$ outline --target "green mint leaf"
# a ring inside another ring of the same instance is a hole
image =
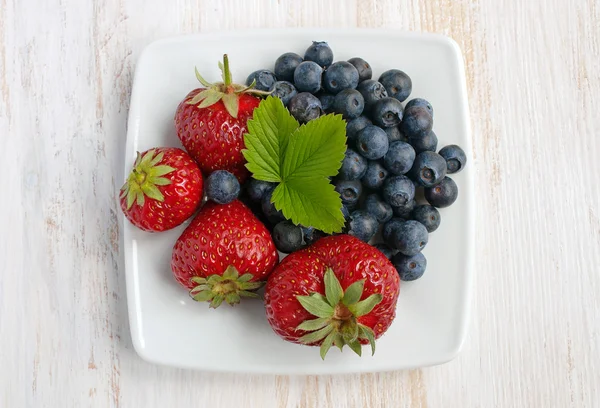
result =
[[[281,170],[284,157],[291,135],[299,126],[298,122],[291,115],[279,98],[268,97],[253,111],[253,118],[247,121],[248,132],[244,137],[246,149],[241,151],[248,162],[246,166],[255,179],[271,182],[281,182]]]

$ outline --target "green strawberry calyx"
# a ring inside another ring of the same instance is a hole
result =
[[[356,281],[344,290],[332,269],[328,268],[324,275],[325,296],[319,293],[313,293],[307,296],[296,296],[298,300],[304,309],[318,318],[302,322],[296,329],[309,332],[299,339],[303,344],[311,344],[322,341],[320,352],[321,358],[324,359],[331,346],[335,344],[341,351],[344,345],[348,345],[355,353],[361,356],[362,350],[360,340],[364,339],[370,343],[373,355],[375,351],[375,335],[371,328],[358,322],[358,318],[371,312],[375,306],[382,301],[382,294],[373,294],[361,301],[365,280]]]
[[[190,296],[195,300],[201,302],[210,302],[210,308],[216,308],[221,305],[223,301],[232,306],[239,303],[242,297],[260,298],[260,296],[252,291],[261,287],[264,282],[251,282],[253,275],[249,273],[245,273],[240,276],[238,271],[233,265],[229,265],[222,275],[213,274],[207,277],[194,276],[191,280],[198,285],[190,290]]]
[[[271,93],[254,89],[256,83],[256,79],[248,86],[233,83],[227,53],[223,57],[223,62],[218,64],[222,74],[223,82],[210,83],[204,79],[196,68],[195,72],[197,80],[207,88],[197,93],[187,104],[196,105],[200,108],[205,108],[214,105],[221,100],[227,111],[232,117],[237,118],[239,107],[239,96],[246,93],[257,95],[268,95]]]
[[[171,184],[171,179],[163,177],[177,169],[167,165],[158,165],[164,159],[164,153],[159,153],[155,155],[156,149],[150,149],[143,156],[138,152],[133,168],[121,190],[120,198],[126,198],[128,211],[135,202],[138,206],[143,206],[145,202],[145,196],[161,202],[164,201],[164,197],[158,187]]]

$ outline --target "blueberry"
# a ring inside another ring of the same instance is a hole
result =
[[[322,105],[318,98],[307,92],[302,92],[293,97],[288,104],[288,108],[290,112],[299,122],[304,123],[317,118],[321,115]]]
[[[288,52],[283,54],[276,60],[274,68],[274,72],[278,79],[284,81],[293,82],[294,78],[294,72],[298,65],[304,61],[301,56],[297,54],[292,52]]]
[[[345,61],[340,61],[333,64],[325,71],[323,85],[326,90],[331,93],[336,94],[345,89],[354,89],[358,86],[359,76],[357,69],[351,64]]]
[[[398,176],[388,177],[383,186],[383,197],[385,201],[393,207],[399,207],[405,205],[414,199],[415,193],[415,187],[411,180],[404,176]]]
[[[333,111],[333,106],[335,98],[335,96],[331,94],[324,92],[321,91],[314,95],[317,96],[321,103],[323,111],[329,113]]]
[[[430,132],[422,134],[409,138],[409,142],[413,147],[417,154],[424,151],[436,151],[437,149],[438,140],[436,135],[432,129]]]
[[[359,132],[369,125],[372,125],[372,122],[365,116],[360,116],[356,118],[349,121],[346,126],[346,136],[349,142],[354,142],[357,137]]]
[[[314,228],[315,227],[301,227],[303,239],[306,245],[310,245],[317,241],[319,239],[326,236],[327,235],[323,232]]]
[[[370,79],[359,83],[357,90],[361,93],[364,98],[365,102],[365,107],[368,111],[378,100],[388,96],[385,88],[382,84],[374,80]]]
[[[412,82],[409,76],[402,71],[395,69],[391,69],[381,74],[379,80],[384,86],[387,91],[388,95],[402,102],[408,98],[412,90]]]
[[[338,174],[338,178],[342,180],[356,180],[360,179],[364,175],[367,170],[367,160],[355,151],[349,148],[345,151],[345,156],[343,160]]]
[[[352,64],[357,70],[359,74],[359,83],[366,80],[371,79],[372,75],[372,69],[370,65],[363,59],[359,57],[355,57],[348,60],[348,62]]]
[[[441,221],[441,217],[439,211],[435,207],[428,205],[421,205],[414,208],[412,212],[412,218],[417,221],[423,224],[426,228],[429,233],[434,232],[439,226]]]
[[[414,106],[409,109],[405,109],[400,128],[407,138],[418,137],[431,131],[433,124],[433,119],[427,108],[420,106]]]
[[[424,274],[427,264],[426,258],[422,253],[418,253],[412,256],[407,256],[401,253],[397,253],[392,259],[392,262],[398,273],[401,280],[404,281],[413,281],[419,278]]]
[[[300,63],[294,72],[294,83],[299,92],[305,92],[316,93],[321,87],[321,81],[323,70],[317,63],[310,61],[305,61]]]
[[[433,206],[439,208],[447,207],[453,204],[456,200],[458,196],[458,188],[455,182],[449,177],[445,177],[439,184],[425,189],[424,194],[427,201]]]
[[[446,162],[442,156],[437,153],[429,151],[425,151],[418,154],[415,159],[412,167],[408,174],[414,180],[424,187],[430,187],[439,183],[445,177],[447,169]]]
[[[399,206],[392,207],[393,209],[394,216],[402,218],[406,220],[407,220],[412,218],[412,212],[416,205],[416,200],[411,200],[406,203],[406,204]]]
[[[344,205],[350,209],[354,208],[357,204],[360,196],[362,192],[362,186],[360,182],[356,180],[351,181],[343,180],[339,180],[335,185],[335,189],[340,195],[343,206]]]
[[[343,205],[342,204],[341,212],[342,210],[342,215],[347,222],[350,216],[350,211],[347,206]]]
[[[375,160],[383,157],[388,152],[389,144],[385,131],[377,126],[369,125],[359,132],[356,144],[357,151],[366,158],[371,160]]]
[[[392,246],[405,255],[410,256],[414,255],[422,251],[422,249],[428,244],[428,233],[424,225],[414,220],[410,220],[401,224],[396,228],[394,230],[392,234]]]
[[[381,198],[376,194],[369,194],[365,200],[364,205],[364,209],[375,217],[379,223],[383,224],[390,220],[393,215],[392,207],[387,203],[381,200]]]
[[[350,217],[349,228],[347,233],[354,236],[363,241],[367,242],[374,236],[377,231],[378,227],[378,223],[376,219],[373,215],[366,211],[362,210],[358,210],[351,213]]]
[[[298,93],[296,89],[293,84],[287,81],[276,81],[270,90],[272,91],[271,95],[277,97],[282,100],[283,104],[287,106],[290,100]]]
[[[355,89],[344,89],[335,96],[333,107],[333,111],[342,115],[344,119],[349,120],[359,117],[363,111],[365,105],[363,96]]]
[[[399,175],[405,174],[412,168],[416,155],[415,151],[412,146],[407,143],[401,141],[397,141],[390,144],[388,151],[384,157],[384,165],[392,174]]]
[[[380,189],[388,175],[388,172],[382,165],[379,161],[369,161],[367,167],[365,174],[362,176],[361,181],[363,186],[371,189],[376,190]]]
[[[333,60],[333,53],[331,49],[327,43],[323,42],[313,41],[312,45],[305,51],[304,59],[308,61],[312,61],[316,63],[320,66],[324,68],[328,67],[332,64]]]
[[[208,199],[220,204],[227,204],[234,200],[239,196],[240,190],[240,186],[239,182],[235,176],[229,172],[224,170],[218,170],[210,174],[206,180],[206,193]]]
[[[388,140],[391,145],[392,142],[399,141],[408,142],[408,140],[402,133],[397,126],[392,126],[394,127],[384,128],[384,129],[388,137]]]
[[[261,201],[261,206],[263,213],[270,223],[275,224],[285,220],[282,212],[276,209],[275,205],[271,201],[273,190],[268,190],[264,195]]]
[[[467,159],[464,151],[459,146],[455,145],[448,145],[441,149],[438,153],[446,160],[447,166],[447,174],[453,174],[461,171],[465,167]]]
[[[420,98],[416,98],[411,100],[406,104],[405,109],[409,109],[409,110],[413,107],[425,107],[429,112],[433,119],[434,112],[432,106],[427,100]]]
[[[272,235],[274,244],[278,250],[284,253],[290,253],[300,249],[303,243],[303,236],[301,228],[288,221],[282,221],[275,225]]]
[[[384,128],[396,126],[400,124],[403,118],[403,108],[401,103],[397,99],[389,97],[384,97],[377,101],[373,106],[370,113],[373,123]]]
[[[403,223],[406,221],[401,218],[395,217],[390,220],[384,224],[382,231],[382,235],[385,242],[389,245],[391,245],[395,230]]]
[[[380,243],[373,246],[376,248],[385,255],[388,260],[391,260],[394,254],[394,252],[388,245],[383,243]]]
[[[257,70],[252,73],[248,76],[246,81],[246,85],[250,85],[254,81],[256,81],[254,88],[261,91],[269,91],[274,84],[277,80],[277,79],[274,73],[268,70]]]
[[[251,200],[256,201],[260,201],[267,192],[273,190],[277,184],[260,180],[252,179],[246,184],[246,191]]]

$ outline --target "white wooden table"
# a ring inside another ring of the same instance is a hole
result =
[[[3,170],[0,207],[0,407],[8,407],[306,407],[600,407],[600,108],[600,1],[440,0],[279,1],[121,0],[0,0],[0,166]],[[158,38],[183,33],[246,28],[305,26],[348,27],[383,27],[444,33],[457,40],[465,54],[472,119],[477,195],[476,282],[470,333],[460,357],[446,365],[403,372],[335,377],[290,377],[215,375],[150,365],[140,360],[132,349],[128,326],[123,266],[115,192],[119,186],[130,91],[136,60],[144,46]]]

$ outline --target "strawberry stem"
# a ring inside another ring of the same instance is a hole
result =
[[[223,78],[225,87],[228,87],[232,82],[232,76],[229,67],[228,55],[224,53],[223,60]]]

